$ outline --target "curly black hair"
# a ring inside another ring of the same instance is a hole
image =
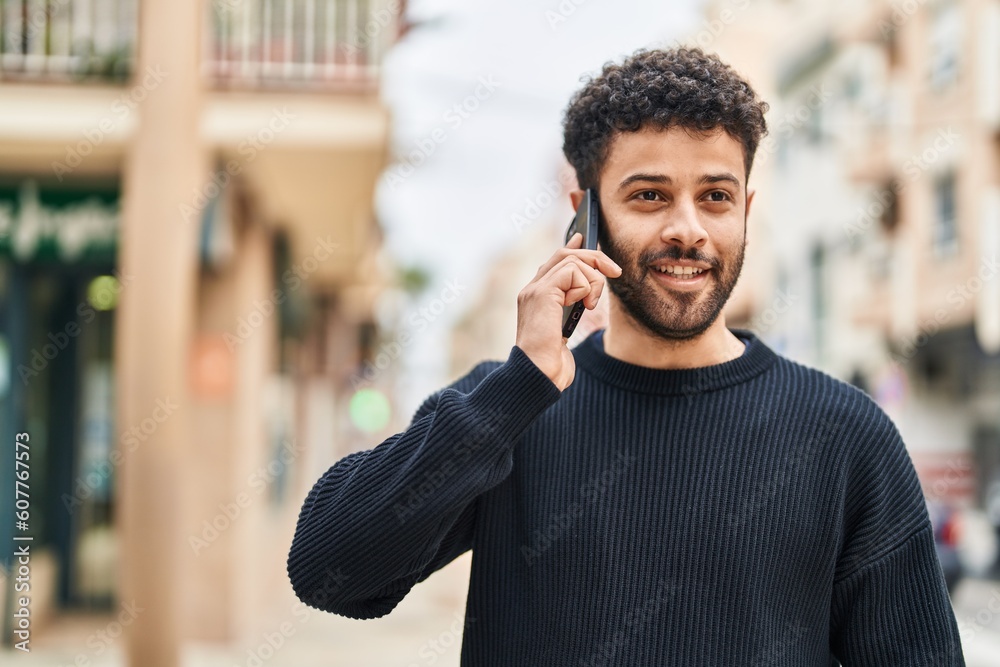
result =
[[[761,139],[768,131],[764,117],[769,107],[743,78],[714,54],[705,54],[700,48],[679,47],[667,50],[638,50],[621,64],[606,63],[598,77],[584,77],[585,86],[574,95],[564,115],[564,154],[575,170],[580,188],[595,187],[611,142],[616,133],[637,131],[649,126],[665,129],[676,126],[698,131],[712,131],[720,127],[743,145],[746,177],[749,176],[755,152]]]

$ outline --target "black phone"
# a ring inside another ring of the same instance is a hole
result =
[[[583,233],[582,249],[597,250],[598,242],[598,227],[600,216],[599,203],[594,189],[588,188],[585,192],[574,217],[567,230],[565,238],[566,243],[577,232]],[[573,333],[583,314],[585,306],[582,300],[568,306],[563,306],[563,315],[562,334],[564,338],[569,338]]]

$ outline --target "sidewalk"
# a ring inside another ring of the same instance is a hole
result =
[[[275,615],[263,631],[227,646],[192,642],[183,652],[183,667],[427,667],[459,667],[461,636],[471,554],[467,553],[419,585],[385,618],[359,621],[311,610],[305,613],[291,594],[276,607]],[[98,654],[89,638],[107,623],[108,618],[93,615],[64,618],[56,628],[33,641],[31,654],[0,650],[0,662],[21,667],[69,667],[78,663],[90,667],[124,667],[121,642]],[[1000,581],[966,579],[959,584],[953,598],[968,667],[1000,667]]]
[[[185,650],[183,667],[413,667],[459,667],[465,606],[472,553],[466,553],[422,583],[415,586],[390,614],[379,619],[353,620],[303,607],[290,591],[287,600],[276,606],[281,610],[269,625],[269,629],[233,646],[191,645]]]
[[[352,620],[300,606],[290,590],[287,599],[276,604],[274,617],[261,632],[229,645],[191,643],[183,649],[182,667],[426,667],[459,667],[461,639],[471,554],[466,553],[413,589],[388,616],[371,620]],[[94,615],[66,616],[44,635],[32,639],[30,653],[0,649],[0,664],[21,667],[124,667],[123,645],[119,640],[106,649],[92,639],[96,630],[106,627],[109,617]]]
[[[955,612],[962,638],[967,667],[1000,667],[1000,582],[982,579],[964,579],[956,589],[953,596]]]

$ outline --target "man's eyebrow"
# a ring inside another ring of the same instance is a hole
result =
[[[728,171],[716,174],[706,174],[699,179],[699,184],[722,182],[731,182],[738,190],[741,186],[741,183],[738,178]]]
[[[622,181],[618,186],[618,190],[624,189],[637,182],[644,182],[662,184],[672,184],[672,179],[668,176],[663,174],[637,173],[629,176]],[[706,174],[701,177],[698,182],[700,184],[723,182],[729,182],[738,189],[741,187],[741,183],[737,177],[730,172],[723,172],[715,174]]]
[[[617,189],[621,190],[624,189],[630,185],[637,182],[648,182],[660,184],[671,184],[672,182],[671,177],[661,174],[655,174],[637,173],[629,176],[622,181]]]

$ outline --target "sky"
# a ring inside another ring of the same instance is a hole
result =
[[[411,0],[406,18],[417,25],[389,53],[384,63],[381,93],[392,117],[392,145],[395,158],[378,183],[375,209],[385,232],[385,250],[398,266],[418,265],[431,270],[434,281],[425,293],[428,300],[440,294],[449,280],[467,287],[464,296],[425,329],[411,332],[416,338],[400,361],[405,365],[397,405],[409,414],[425,396],[446,383],[448,324],[463,315],[486,275],[489,262],[514,243],[520,233],[511,219],[556,176],[563,163],[561,116],[583,75],[597,73],[606,61],[619,60],[640,47],[666,46],[690,33],[700,20],[696,0],[669,2],[650,0],[504,0]],[[400,306],[394,300],[391,315],[398,317],[419,307],[419,302]],[[565,197],[551,207],[563,206],[568,221],[572,211]]]

